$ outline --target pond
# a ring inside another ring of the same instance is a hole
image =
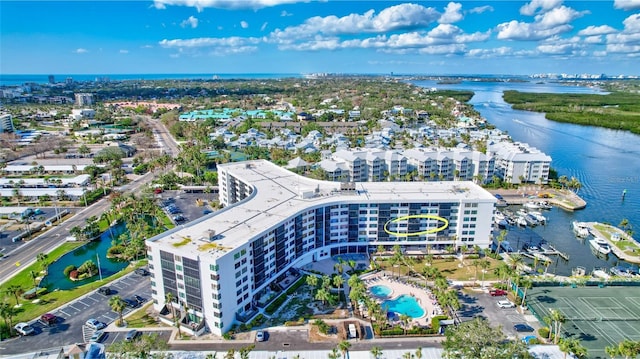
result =
[[[111,246],[112,238],[116,238],[127,230],[125,223],[119,223],[100,235],[99,239],[90,242],[62,256],[48,267],[48,273],[41,282],[40,286],[45,287],[50,291],[57,289],[64,290],[68,290],[100,279],[100,275],[96,275],[90,278],[78,281],[72,281],[64,275],[63,271],[67,266],[72,265],[78,267],[88,260],[92,260],[94,263],[99,264],[100,270],[103,278],[110,276],[124,269],[129,263],[126,261],[109,259],[106,257],[107,251]]]

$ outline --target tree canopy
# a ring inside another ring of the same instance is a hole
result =
[[[532,358],[527,349],[526,345],[519,341],[508,341],[505,336],[500,327],[494,328],[490,326],[487,320],[481,318],[477,318],[471,321],[465,322],[457,326],[449,326],[445,333],[445,340],[443,344],[447,358],[463,358],[468,359],[475,358],[510,359],[515,357],[522,358]]]

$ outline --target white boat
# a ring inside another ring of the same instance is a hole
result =
[[[529,214],[536,218],[537,221],[541,223],[546,223],[546,217],[539,212],[537,211],[530,211]]]
[[[577,237],[583,238],[589,236],[589,230],[585,223],[574,221],[572,223],[573,232],[574,231]]]
[[[603,254],[608,254],[611,252],[611,248],[606,240],[599,238],[595,238],[590,240],[589,242],[592,247],[600,253]]]
[[[539,223],[535,216],[534,216],[529,213],[524,216],[524,217],[526,221],[527,221],[529,225],[534,226],[538,225]]]
[[[499,220],[504,220],[506,219],[505,215],[501,212],[500,211],[496,211],[494,216],[496,220],[501,221]]]
[[[540,209],[544,209],[548,210],[553,208],[552,207],[547,201],[540,201],[536,203]]]
[[[523,207],[530,209],[539,209],[540,207],[541,206],[537,203],[532,201],[529,201],[524,204],[523,203]]]
[[[597,268],[592,272],[592,276],[597,278],[601,278],[606,280],[610,279],[611,275],[607,273],[606,269],[598,268]]]
[[[521,216],[518,216],[515,221],[518,226],[526,227],[527,226],[527,222],[525,218]]]

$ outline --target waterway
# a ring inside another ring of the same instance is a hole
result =
[[[622,219],[628,219],[635,229],[635,239],[640,236],[640,136],[622,131],[550,121],[541,113],[514,110],[501,98],[504,90],[516,90],[525,92],[570,93],[602,93],[599,89],[590,87],[570,86],[554,83],[512,82],[514,83],[464,81],[458,84],[442,85],[432,81],[420,81],[414,83],[420,86],[474,91],[475,95],[470,101],[483,117],[500,129],[509,133],[513,140],[526,143],[539,149],[552,157],[551,165],[559,174],[577,178],[583,184],[578,194],[588,202],[586,209],[570,212],[556,208],[543,214],[549,218],[549,224],[531,229],[512,229],[507,237],[513,247],[522,246],[526,241],[544,239],[561,251],[571,255],[568,263],[560,259],[549,268],[549,272],[565,275],[571,273],[572,268],[583,266],[589,272],[597,267],[609,267],[619,264],[614,254],[604,259],[595,258],[587,241],[576,239],[571,230],[571,221],[598,221],[618,225]],[[622,195],[624,190],[628,192],[623,200]]]
[[[78,281],[72,281],[63,274],[64,270],[67,266],[72,265],[78,267],[88,260],[92,260],[97,265],[99,261],[100,273],[104,279],[120,271],[128,265],[129,262],[110,259],[106,257],[107,250],[111,247],[112,238],[116,238],[126,230],[125,223],[119,223],[100,235],[100,238],[90,242],[62,256],[48,267],[48,273],[41,282],[41,286],[46,287],[51,291],[56,289],[65,290],[71,289],[100,279],[100,275],[96,275],[90,278]]]

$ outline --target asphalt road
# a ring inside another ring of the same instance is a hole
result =
[[[111,204],[105,197],[92,205],[77,212],[75,216],[59,225],[52,228],[42,235],[8,253],[0,259],[0,284],[4,282],[20,271],[31,263],[35,261],[38,253],[47,253],[61,244],[69,234],[69,230],[75,226],[82,226],[86,224],[86,219],[92,216],[98,216],[109,208]],[[134,191],[152,180],[154,175],[147,173],[136,180],[120,188],[121,191]]]

